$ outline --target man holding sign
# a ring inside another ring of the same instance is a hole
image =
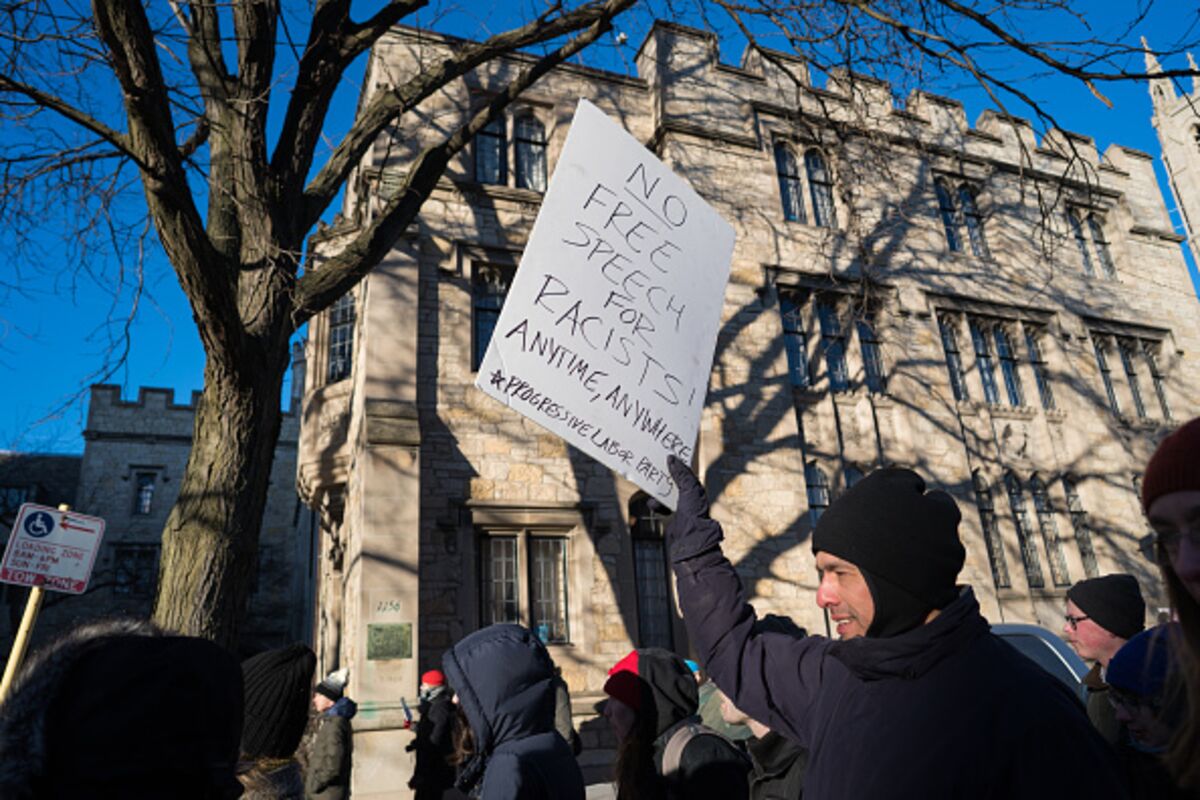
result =
[[[804,785],[805,800],[840,798],[1113,798],[1125,796],[1110,752],[1091,726],[1075,695],[1049,674],[991,633],[970,588],[955,585],[966,554],[958,536],[959,510],[946,492],[926,490],[925,482],[910,469],[879,469],[850,488],[820,517],[812,541],[820,582],[816,600],[832,616],[842,641],[759,630],[736,571],[721,551],[722,527],[710,517],[705,490],[685,463],[673,458],[668,465],[679,489],[679,505],[667,528],[681,611],[700,661],[736,707],[810,751]]]
[[[663,465],[668,454],[690,462],[706,393],[734,241],[733,229],[683,181],[649,153],[644,146],[585,99],[581,100],[528,244],[477,375],[479,388],[641,486],[652,496],[673,507],[676,487]]]

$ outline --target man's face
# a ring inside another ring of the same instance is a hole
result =
[[[874,620],[875,606],[866,579],[854,564],[825,552],[817,552],[816,565],[820,578],[817,599],[818,605],[827,611],[836,625],[837,635],[844,640],[864,636]]]
[[[1200,603],[1200,491],[1188,490],[1170,493],[1156,498],[1148,509],[1148,518],[1166,552],[1171,567],[1195,602]]]
[[[1063,637],[1083,660],[1091,662],[1098,662],[1105,665],[1126,641],[1110,632],[1096,623],[1072,601],[1068,599],[1066,607],[1066,616],[1070,618],[1063,623]]]
[[[319,693],[314,693],[312,700],[312,705],[318,714],[323,713],[334,705],[334,702],[323,694]]]

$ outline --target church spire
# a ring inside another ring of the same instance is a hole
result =
[[[1169,103],[1176,99],[1177,95],[1174,87],[1170,80],[1156,76],[1162,74],[1162,68],[1157,58],[1151,49],[1145,37],[1141,36],[1141,42],[1145,59],[1146,71],[1150,76],[1150,93],[1156,110],[1161,109],[1165,110]]]

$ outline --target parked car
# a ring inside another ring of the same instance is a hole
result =
[[[991,631],[1068,686],[1082,702],[1086,703],[1086,690],[1081,681],[1090,669],[1062,638],[1049,631],[1034,625],[1024,624],[993,624]]]

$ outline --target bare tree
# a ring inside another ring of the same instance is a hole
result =
[[[119,242],[117,198],[125,181],[138,180],[157,238],[188,298],[206,355],[203,398],[197,411],[191,455],[165,531],[154,619],[170,628],[234,645],[251,578],[272,459],[280,427],[280,393],[289,358],[288,339],[304,321],[344,293],[376,264],[417,213],[451,157],[528,85],[597,39],[634,0],[591,0],[579,4],[553,3],[527,24],[476,43],[463,43],[451,56],[369,102],[320,168],[313,166],[334,92],[351,64],[393,26],[428,4],[423,0],[394,0],[359,22],[352,18],[349,0],[319,0],[311,10],[308,32],[288,70],[280,69],[280,40],[290,40],[289,14],[274,0],[250,0],[230,4],[176,3],[158,10],[134,0],[97,0],[87,13],[61,3],[33,0],[6,6],[0,86],[6,126],[25,134],[2,150],[0,201],[4,220],[26,230],[67,194],[76,199],[82,235]],[[420,155],[398,192],[340,255],[312,273],[301,272],[305,238],[337,195],[351,170],[386,127],[440,88],[493,58],[542,43],[555,43],[487,106]],[[281,81],[291,80],[278,136],[270,142],[268,118]],[[106,107],[104,87],[115,83],[121,108]]]
[[[155,620],[168,627],[233,645],[250,584],[272,458],[280,427],[280,392],[289,360],[288,339],[304,322],[339,298],[379,262],[414,218],[453,156],[537,79],[599,39],[637,0],[548,1],[530,22],[479,42],[465,42],[400,85],[374,94],[321,164],[318,159],[333,95],[353,64],[391,28],[428,6],[427,0],[392,0],[362,20],[352,18],[350,0],[320,0],[298,11],[273,0],[234,0],[227,5],[171,0],[162,6],[128,0],[94,0],[88,9],[69,1],[17,0],[0,10],[0,221],[17,262],[36,259],[37,236],[25,236],[64,216],[84,270],[93,252],[132,254],[129,284],[140,286],[140,252],[157,245],[165,253],[189,302],[206,356],[202,402],[197,410],[191,456],[164,533]],[[1100,95],[1102,82],[1146,77],[1119,65],[1136,47],[1122,41],[1037,42],[1019,32],[1010,15],[1036,21],[1057,14],[1073,14],[1069,0],[1003,0],[989,4],[951,0],[829,0],[789,3],[772,0],[661,0],[642,4],[651,14],[699,19],[720,13],[756,47],[769,35],[818,68],[845,67],[893,79],[899,72],[921,80],[928,65],[965,72],[1006,97],[1029,100],[1018,86],[981,66],[979,52],[1006,51],[1078,80]],[[490,102],[417,156],[379,214],[353,232],[349,243],[314,272],[303,271],[305,241],[376,138],[429,97],[492,59],[537,46],[541,53]],[[9,275],[0,284],[20,287],[19,275]],[[299,23],[308,26],[303,40],[292,36]]]

